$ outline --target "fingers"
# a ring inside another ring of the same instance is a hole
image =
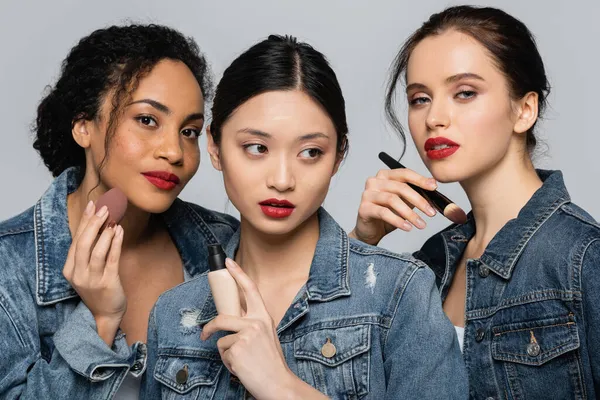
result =
[[[225,263],[228,270],[241,289],[245,297],[246,305],[246,315],[250,315],[254,314],[263,316],[268,314],[261,295],[256,285],[244,272],[234,260],[227,258]]]
[[[87,225],[79,237],[75,246],[75,265],[77,266],[81,265],[87,267],[90,261],[91,249],[98,235],[99,230],[105,221],[108,215],[108,210],[106,206],[104,206],[93,216],[92,216]]]
[[[63,268],[63,274],[68,281],[71,281],[73,275],[75,264],[75,250],[78,238],[86,227],[89,220],[94,212],[94,204],[91,200],[87,205],[85,209],[76,232],[72,239],[72,243],[69,250],[65,264]]]
[[[118,276],[119,272],[119,264],[124,234],[124,229],[119,225],[116,226],[114,235],[108,256],[106,262],[105,271],[105,275],[113,277]]]
[[[432,178],[427,178],[410,169],[405,168],[403,169],[383,169],[377,172],[376,178],[414,184],[415,185],[428,190],[434,190],[438,187],[436,181]]]
[[[113,225],[109,225],[109,227],[103,231],[96,243],[91,253],[90,261],[88,266],[90,274],[102,276],[104,272],[107,261],[107,257],[108,253],[111,248],[116,232],[116,227]]]
[[[203,328],[200,336],[202,340],[207,340],[210,336],[216,332],[221,331],[238,332],[253,322],[242,318],[233,316],[225,315],[219,315],[206,324]]]

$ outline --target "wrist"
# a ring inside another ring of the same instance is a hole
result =
[[[275,391],[276,393],[275,399],[293,400],[312,399],[328,399],[324,395],[303,381],[290,370],[289,372],[280,383],[279,389]]]
[[[109,347],[112,347],[113,342],[120,325],[123,316],[99,317],[95,316],[96,326],[98,334]]]
[[[362,242],[370,245],[377,246],[377,245],[381,239],[381,237],[377,237],[373,236],[374,237],[367,237],[361,236],[357,231],[355,227],[348,235],[348,237],[353,238]]]

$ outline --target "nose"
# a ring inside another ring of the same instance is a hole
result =
[[[169,131],[162,134],[160,139],[155,150],[155,157],[161,159],[165,159],[171,164],[175,165],[179,165],[183,163],[183,151],[181,137],[179,131]]]
[[[431,130],[442,128],[447,128],[450,123],[450,115],[446,101],[441,100],[437,101],[431,100],[431,106],[429,107],[426,121],[427,127]]]
[[[287,155],[282,153],[278,158],[273,157],[272,164],[269,169],[269,173],[267,179],[267,186],[281,192],[287,192],[295,189],[295,180],[292,163],[288,158]]]

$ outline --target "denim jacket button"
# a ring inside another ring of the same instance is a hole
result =
[[[142,365],[141,362],[137,361],[132,365],[131,370],[134,372],[136,372],[142,369]]]
[[[537,357],[540,353],[540,347],[538,343],[529,343],[527,347],[527,354],[531,357]]]
[[[184,384],[187,382],[188,378],[188,367],[186,363],[176,374],[176,382],[179,384]]]
[[[478,328],[476,332],[476,336],[475,338],[477,342],[481,342],[484,339],[485,335],[485,330],[482,328]]]
[[[486,266],[484,265],[480,265],[479,269],[479,273],[480,277],[484,278],[488,277],[490,273],[490,269]]]
[[[336,354],[337,350],[334,344],[332,343],[330,338],[327,338],[327,342],[322,346],[321,353],[324,357],[329,358],[333,357]]]

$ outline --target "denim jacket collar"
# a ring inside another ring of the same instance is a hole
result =
[[[312,262],[306,287],[307,300],[325,302],[343,296],[350,295],[349,279],[348,274],[349,240],[347,235],[331,216],[321,207],[318,211],[319,225],[319,237]],[[213,297],[210,293],[198,317],[198,324],[205,324],[217,315]],[[241,228],[239,228],[224,248],[227,258],[234,259],[239,245]]]
[[[64,171],[60,176],[56,178],[45,193],[36,204],[34,210],[34,227],[36,247],[36,298],[38,305],[48,305],[78,296],[75,291],[64,277],[62,271],[72,240],[68,222],[67,209],[67,195],[72,193],[80,186],[79,169],[73,167]],[[184,267],[189,274],[193,276],[198,274],[207,256],[205,246],[197,246],[197,243],[214,243],[218,241],[200,214],[182,200],[177,199],[165,213],[161,214],[172,238],[182,258]]]
[[[570,197],[564,184],[562,173],[558,171],[537,170],[538,175],[543,182],[543,184],[520,211],[517,217],[507,222],[494,237],[488,245],[480,259],[493,272],[505,279],[509,279],[522,252],[530,239],[550,216],[564,204],[570,202]],[[453,225],[428,240],[420,251],[415,254],[419,258],[428,263],[439,278],[443,277],[447,270],[455,269],[469,241],[475,233],[475,223],[472,213],[469,213],[467,223],[463,225]]]
[[[319,228],[319,237],[312,262],[306,287],[309,299],[315,301],[328,301],[341,296],[350,295],[348,275],[349,240],[347,235],[332,217],[322,207],[318,210]],[[227,257],[234,259],[240,240],[240,228],[230,240],[225,249]]]

